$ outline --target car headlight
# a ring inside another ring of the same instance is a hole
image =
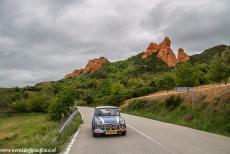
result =
[[[101,125],[102,123],[103,122],[99,119],[95,118],[95,121],[96,125]]]
[[[121,125],[125,124],[125,120],[122,118],[120,118],[120,124],[123,124]]]

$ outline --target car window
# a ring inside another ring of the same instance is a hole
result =
[[[120,114],[119,109],[113,108],[115,109],[111,108],[99,108],[101,109],[96,109],[95,115],[96,113],[96,115],[105,116],[119,116]]]

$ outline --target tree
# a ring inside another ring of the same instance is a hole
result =
[[[51,104],[49,108],[49,112],[51,119],[56,120],[60,120],[63,116],[67,116],[68,115],[70,111],[72,106],[73,106],[75,97],[75,94],[73,89],[69,87],[64,87],[57,95],[57,99]]]
[[[221,56],[222,56],[223,62],[226,64],[230,65],[230,47],[226,47],[224,51]]]
[[[179,65],[175,70],[174,72],[176,76],[176,82],[177,86],[185,86],[192,87],[200,84],[200,82],[199,82],[202,77],[203,79],[203,76],[205,76],[203,72],[201,71],[195,66],[190,63],[186,63]]]
[[[125,93],[124,88],[124,86],[119,82],[114,82],[111,88],[111,94],[113,95],[117,95],[119,93],[120,94],[124,94]]]
[[[158,88],[159,88],[157,85],[157,81],[159,80],[152,80],[149,85],[150,88],[152,92],[155,92],[159,90]]]
[[[228,66],[223,62],[223,58],[217,55],[217,57],[216,55],[212,61],[211,60],[210,67],[208,73],[210,79],[215,82],[220,83],[224,80],[226,84],[227,80],[227,77],[228,79],[229,73]]]
[[[91,95],[87,92],[86,92],[83,97],[82,100],[83,98],[83,102],[84,100],[87,105],[88,105],[93,102],[93,99]]]
[[[230,47],[226,47],[226,49],[224,51],[221,56],[222,60],[224,67],[223,65],[224,71],[223,69],[224,73],[223,71],[223,76],[225,84],[227,84],[228,79],[230,75]]]
[[[160,80],[158,81],[158,85],[159,89],[167,90],[167,92],[171,89],[173,89],[176,85],[175,81],[174,76],[168,73],[169,74],[164,74]]]

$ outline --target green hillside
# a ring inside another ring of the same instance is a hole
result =
[[[204,84],[219,82],[223,82],[227,80],[226,74],[221,76],[214,76],[220,74],[224,71],[217,69],[222,69],[229,64],[226,60],[222,68],[223,58],[223,53],[230,53],[229,47],[228,49],[226,45],[221,45],[206,50],[200,54],[191,56],[191,60],[188,62],[183,64],[179,64],[174,68],[170,68],[161,60],[157,58],[155,54],[144,60],[141,58],[143,53],[131,57],[125,60],[106,64],[104,67],[95,73],[84,73],[69,79],[63,79],[59,81],[48,82],[40,83],[34,86],[22,88],[16,88],[0,89],[0,104],[2,112],[8,111],[13,112],[48,112],[50,104],[56,101],[56,98],[61,91],[68,89],[73,93],[71,96],[77,105],[87,105],[92,106],[99,105],[114,105],[119,106],[123,101],[123,100],[135,97],[147,95],[147,94],[162,90],[169,90],[175,87],[176,85],[181,86],[196,86]],[[216,65],[219,61],[221,64]],[[219,71],[219,73],[214,71]]]
[[[221,55],[226,48],[227,47],[229,46],[223,45],[220,45],[207,49],[200,54],[196,54],[191,56],[191,60],[189,60],[193,63],[206,63],[210,61],[215,55]]]
[[[95,73],[83,73],[72,78],[56,81],[39,83],[34,86],[29,86],[22,88],[0,88],[0,113],[28,113],[39,112],[44,114],[48,113],[50,120],[60,122],[72,113],[75,105],[93,106],[102,105],[111,105],[120,106],[127,99],[148,95],[148,94],[163,90],[170,90],[177,86],[197,86],[205,84],[214,83],[228,82],[230,74],[230,48],[226,46],[221,45],[206,50],[200,54],[195,55],[191,57],[190,61],[181,64],[177,64],[175,68],[170,68],[161,60],[157,58],[156,53],[144,60],[142,58],[143,53],[136,55],[125,60],[106,64],[100,70]],[[197,116],[197,120],[201,122],[200,125],[194,125],[192,127],[225,134],[230,134],[229,126],[230,121],[222,116],[223,115],[229,114],[229,105],[224,105],[230,103],[225,101],[223,108],[226,110],[216,110],[215,105],[209,108],[205,109],[205,114],[209,115],[214,111],[222,118],[213,118],[223,124],[223,127],[217,127],[217,124],[210,122],[209,128],[204,126],[202,120],[205,116]],[[174,109],[169,111],[162,105],[162,110],[166,114],[159,114],[160,119],[169,113],[174,113]],[[178,104],[177,100],[182,100],[178,98],[179,99],[173,100],[169,99],[169,104]],[[178,116],[177,118],[171,119],[173,124],[182,117]],[[211,103],[215,104],[215,100],[209,100],[212,102],[200,103],[202,104]],[[183,105],[189,103],[183,102],[179,102]],[[150,114],[148,109],[144,114]],[[135,112],[132,108],[133,112],[129,110],[129,114]],[[158,111],[149,111],[151,112],[158,113]],[[198,115],[200,111],[196,109]],[[176,112],[177,107],[175,107],[175,114]],[[191,126],[190,124],[186,124],[187,126]],[[138,103],[137,106],[142,105]]]

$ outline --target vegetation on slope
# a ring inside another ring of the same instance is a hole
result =
[[[207,49],[203,52],[201,53],[203,54],[196,54],[192,56],[191,57],[190,61],[192,62],[190,63],[207,63],[211,60],[212,60],[215,55],[219,55],[219,56],[230,46],[223,45],[220,45]]]
[[[5,148],[37,148],[56,149],[56,152],[60,152],[63,145],[69,138],[78,128],[81,123],[82,123],[80,115],[76,116],[71,124],[67,126],[63,133],[59,133],[58,130],[60,128],[60,124],[56,121],[50,121],[48,115],[43,113],[17,113],[13,114],[0,114],[0,147]]]
[[[76,132],[79,126],[82,122],[80,113],[77,115],[70,124],[66,127],[62,133],[59,133],[58,131],[60,127],[74,109],[73,105],[75,96],[73,95],[74,91],[69,88],[63,87],[54,83],[46,83],[40,84],[36,86],[31,87],[7,89],[0,89],[1,99],[1,112],[5,112],[0,114],[0,147],[7,148],[43,148],[52,149],[56,148],[56,152],[60,151],[63,144],[67,142],[71,135]]]
[[[4,88],[0,89],[0,112],[5,112],[16,113],[21,112],[25,113],[37,112],[48,113],[52,121],[63,121],[73,110],[73,105],[85,105],[89,106],[106,105],[111,105],[120,106],[125,99],[146,95],[161,90],[170,90],[177,86],[196,86],[204,84],[225,82],[229,79],[230,71],[230,51],[229,47],[223,46],[219,46],[206,50],[203,54],[192,56],[190,62],[179,64],[174,68],[170,68],[154,54],[145,60],[141,58],[143,52],[126,60],[107,64],[100,70],[95,73],[84,73],[69,79],[65,79],[58,81],[41,83],[34,86],[22,88]],[[204,114],[196,118],[203,121]],[[223,117],[225,115],[221,114],[217,116]],[[167,110],[162,110],[166,113],[170,111]],[[150,114],[147,110],[145,114]],[[222,109],[229,107],[224,106]]]
[[[169,96],[164,99],[153,99],[155,100],[147,99],[137,99],[130,102],[129,101],[129,105],[122,108],[122,111],[128,113],[132,114],[162,121],[181,125],[203,130],[224,135],[230,136],[230,88],[223,90],[218,96],[214,95],[210,95],[208,99],[204,99],[208,96],[205,92],[202,96],[202,98],[197,99],[195,103],[191,104],[190,102],[186,102],[180,95],[173,95]]]
[[[49,112],[54,119],[58,120],[63,117],[56,117],[51,113],[56,113],[55,106],[60,109],[60,106],[65,106],[67,111],[61,110],[57,114],[66,116],[70,112],[69,107],[73,106],[73,102],[75,101],[77,105],[88,105],[92,106],[99,105],[114,105],[119,106],[123,100],[135,97],[147,95],[147,94],[162,90],[168,90],[172,89],[176,86],[196,86],[211,83],[227,82],[229,75],[230,66],[229,57],[230,50],[228,46],[222,45],[205,50],[202,54],[191,56],[191,60],[187,63],[179,64],[174,68],[169,68],[164,62],[157,58],[155,53],[144,61],[141,57],[144,53],[141,53],[126,60],[107,64],[100,70],[95,73],[84,73],[70,79],[44,83],[29,87],[8,89],[0,89],[0,106],[2,111],[21,112]],[[62,96],[61,92],[69,96],[67,97]]]

